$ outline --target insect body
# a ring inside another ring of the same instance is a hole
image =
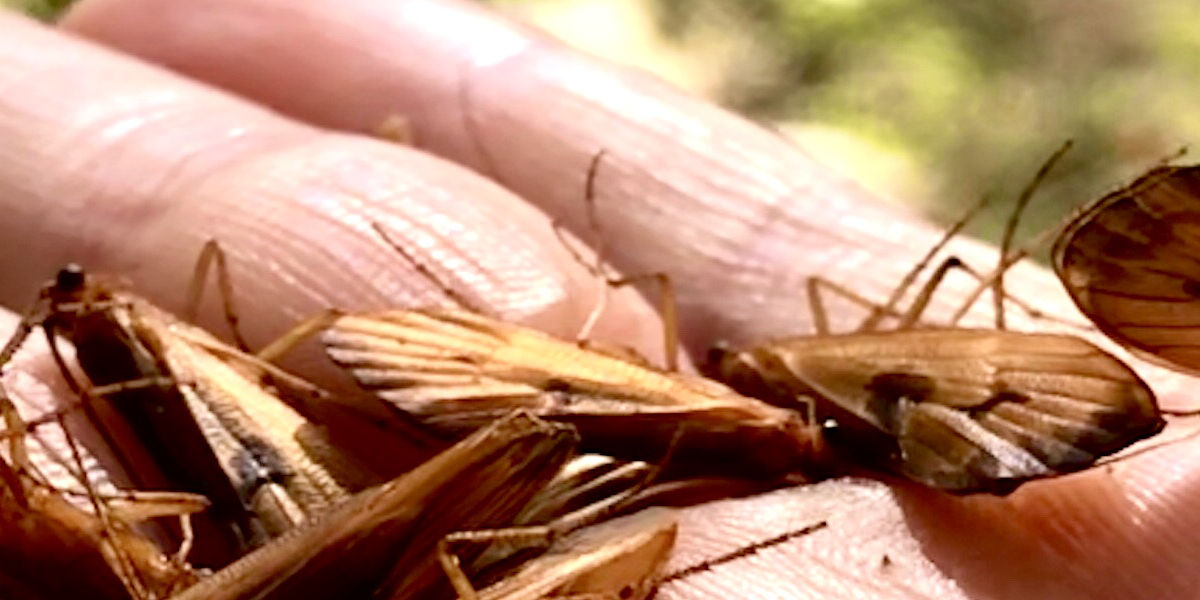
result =
[[[450,587],[439,567],[435,550],[443,536],[459,530],[506,526],[530,499],[544,486],[571,456],[578,439],[569,427],[546,423],[519,411],[488,426],[391,482],[359,492],[346,501],[253,552],[181,594],[175,600],[313,599],[383,597],[388,598],[445,597]]]
[[[580,430],[584,449],[625,458],[657,461],[676,439],[671,464],[710,474],[777,475],[813,467],[821,439],[797,413],[739,395],[723,385],[701,377],[661,371],[629,357],[606,354],[529,329],[463,310],[395,310],[340,317],[322,337],[330,357],[353,374],[359,383],[435,428],[458,433],[472,430],[518,407],[545,418],[572,423]]]
[[[786,407],[805,397],[817,402],[818,415],[833,417],[854,442],[853,453],[870,461],[886,464],[920,483],[957,492],[987,491],[1005,493],[1025,480],[1083,468],[1103,456],[1159,431],[1164,425],[1152,392],[1139,377],[1119,360],[1080,338],[1062,335],[1023,333],[995,330],[948,329],[862,333],[782,339],[742,351],[717,353],[711,366],[712,374],[740,391]]]
[[[558,598],[594,598],[598,600],[638,600],[650,597],[659,581],[675,540],[677,527],[674,511],[661,508],[651,508],[638,513],[575,532],[557,541],[543,555],[529,561],[504,578],[477,592],[459,583],[461,600],[536,600]],[[449,571],[454,582],[462,571]]]
[[[193,558],[199,565],[220,566],[349,494],[315,457],[333,451],[303,418],[213,350],[237,353],[199,328],[183,323],[140,297],[70,267],[45,288],[29,322],[40,323],[48,334],[60,333],[75,343],[77,360],[97,390],[83,404],[137,489],[187,490],[208,497],[212,509],[199,517]]]

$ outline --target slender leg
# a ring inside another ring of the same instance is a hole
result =
[[[1004,306],[1003,275],[1006,269],[1002,268],[1005,259],[1009,254],[1016,228],[1021,215],[1035,192],[1054,166],[1071,147],[1073,142],[1069,139],[1047,159],[1019,195],[1015,206],[1007,221],[1002,239],[1000,258],[994,281],[992,282],[995,322],[996,329],[1001,330],[1005,329]]]
[[[300,322],[254,354],[260,360],[271,363],[275,362],[302,342],[319,332],[327,328],[345,313],[335,309],[327,309]]]
[[[664,326],[664,366],[669,371],[677,371],[679,346],[677,302],[673,284],[668,274],[661,272],[639,274],[623,277],[611,277],[607,259],[607,240],[597,213],[595,188],[600,166],[608,151],[602,149],[592,156],[586,175],[584,200],[589,229],[595,238],[594,261],[590,264],[568,239],[561,222],[556,221],[552,223],[553,230],[563,247],[571,254],[575,261],[606,284],[577,335],[577,340],[587,340],[607,305],[609,289],[632,285],[652,280],[656,282],[659,290],[659,310]]]
[[[205,280],[210,269],[215,270],[217,283],[221,299],[223,313],[237,347],[247,352],[249,348],[240,330],[239,321],[233,301],[233,287],[225,254],[216,240],[210,239],[204,244],[198,257],[188,289],[184,315],[185,322],[194,322],[203,296]]]
[[[484,544],[496,542],[504,542],[515,545],[519,543],[526,547],[548,548],[554,540],[568,532],[554,528],[553,524],[541,526],[517,527],[490,530],[459,532],[448,534],[439,542],[437,550],[438,559],[451,584],[461,600],[477,600],[479,595],[463,570],[458,555],[454,553],[454,546],[465,544]]]
[[[915,281],[918,276],[930,263],[938,252],[972,220],[983,209],[989,204],[989,198],[984,196],[944,232],[942,237],[927,252],[904,277],[883,305],[869,316],[860,325],[857,331],[872,331],[876,329],[880,319],[894,312],[896,305]]]

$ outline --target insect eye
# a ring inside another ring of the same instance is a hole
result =
[[[60,290],[69,292],[78,290],[84,285],[85,275],[83,268],[77,264],[71,263],[60,269],[56,275],[55,280],[55,287]]]
[[[1200,281],[1188,278],[1184,280],[1181,285],[1181,291],[1186,295],[1193,298],[1200,298]]]
[[[727,343],[723,342],[718,342],[708,349],[703,363],[698,367],[702,374],[711,377],[720,374],[722,365],[727,356],[731,353]]]
[[[827,441],[836,444],[843,434],[843,429],[841,425],[836,419],[831,418],[827,418],[820,423],[820,431],[823,438]]]

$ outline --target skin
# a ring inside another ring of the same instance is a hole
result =
[[[738,342],[812,330],[802,294],[804,278],[817,273],[881,299],[939,234],[933,226],[881,202],[820,164],[820,147],[805,153],[767,131],[646,76],[573,53],[543,34],[466,3],[417,0],[155,2],[151,0],[83,0],[54,31],[13,15],[0,15],[0,81],[7,92],[0,113],[1,301],[18,309],[27,305],[38,285],[69,259],[124,277],[152,300],[178,311],[199,245],[214,237],[228,250],[243,323],[252,345],[261,345],[304,315],[328,306],[363,309],[447,302],[443,294],[381,242],[369,223],[379,221],[460,292],[503,317],[572,337],[597,299],[599,285],[550,234],[551,217],[589,238],[582,201],[584,173],[591,156],[605,148],[596,197],[610,259],[626,273],[667,271],[679,287],[682,336],[693,353],[720,339]],[[825,519],[831,525],[815,535],[667,586],[659,597],[705,599],[753,589],[772,597],[1159,598],[1191,593],[1200,540],[1200,503],[1196,503],[1200,443],[1184,441],[1102,469],[1026,486],[1011,496],[955,498],[905,484],[845,479],[691,509],[683,518],[675,567]],[[594,337],[630,345],[656,360],[661,356],[661,326],[646,300],[627,290],[614,293]],[[1058,316],[1076,315],[1050,274],[1024,265],[1007,277],[1010,290]],[[445,159],[363,136],[395,113],[410,118],[420,149]],[[350,386],[309,347],[288,358],[286,366],[338,390]],[[1140,364],[1139,370],[1170,406],[1187,407],[1186,380]],[[970,283],[956,279],[932,306],[932,319],[945,315]],[[953,251],[986,270],[995,253],[964,240]],[[832,315],[834,330],[846,330],[862,315],[839,304]],[[207,306],[201,321],[223,335],[215,304]],[[34,354],[14,366],[43,373],[46,365]],[[1014,328],[1046,327],[1012,315]],[[511,192],[462,166],[485,172]],[[1168,436],[1190,430],[1173,424]]]

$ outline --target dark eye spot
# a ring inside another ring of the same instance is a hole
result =
[[[58,290],[69,292],[78,290],[84,285],[85,275],[83,268],[77,264],[71,263],[60,269],[56,275],[55,280],[55,286]]]
[[[1185,279],[1181,286],[1182,292],[1186,295],[1193,298],[1200,298],[1200,281],[1192,279]]]
[[[721,373],[723,363],[732,352],[726,342],[718,342],[707,350],[705,358],[700,367],[701,373],[711,377]]]

